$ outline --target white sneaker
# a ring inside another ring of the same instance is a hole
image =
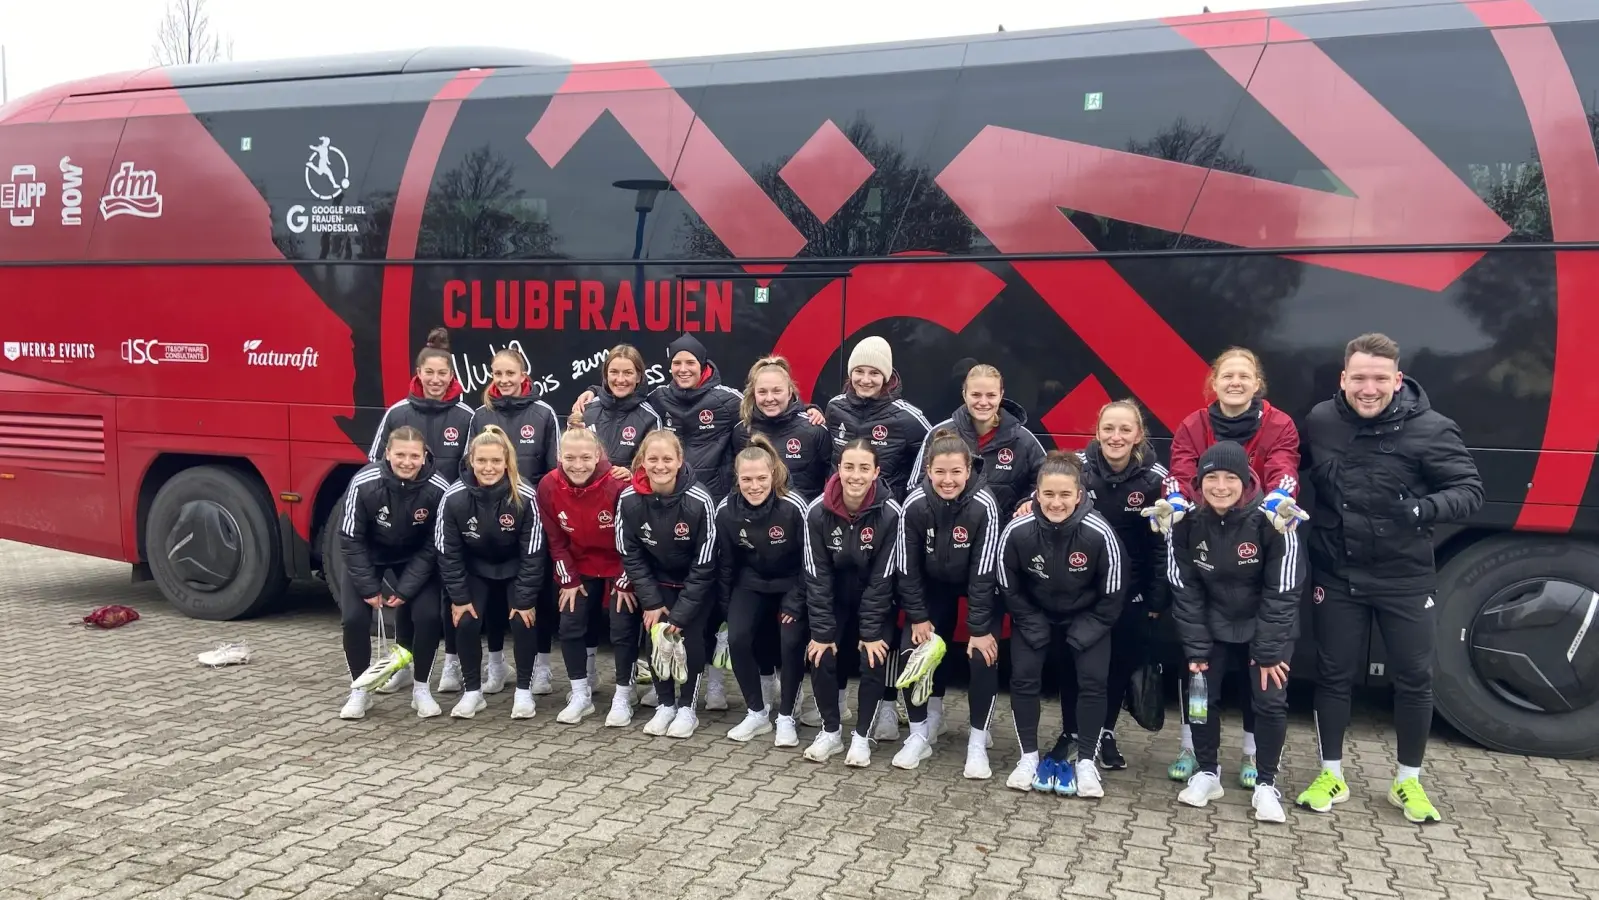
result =
[[[350,695],[346,702],[341,709],[339,715],[341,719],[354,720],[362,719],[370,708],[373,702],[371,695],[367,690],[356,689],[351,691]]]
[[[536,695],[547,695],[553,692],[551,681],[552,676],[547,654],[538,654],[535,659],[530,688],[531,692]]]
[[[659,706],[659,698],[655,687],[651,685],[642,697],[641,701],[642,705],[653,708]]]
[[[1258,784],[1253,791],[1251,805],[1255,812],[1255,820],[1265,822],[1282,823],[1286,821],[1285,812],[1281,803],[1281,794],[1274,786]]]
[[[914,729],[900,749],[891,760],[893,767],[909,770],[916,769],[922,761],[933,755],[933,750],[926,738]]]
[[[812,762],[824,763],[833,756],[843,752],[842,730],[832,732],[822,731],[817,734],[812,743],[804,752],[804,757]]]
[[[780,716],[776,718],[774,746],[781,748],[797,747],[799,743],[799,737],[797,732],[796,721],[792,716]]]
[[[618,686],[615,691],[610,710],[605,721],[605,727],[625,727],[631,724],[633,716],[632,687],[628,686]]]
[[[870,739],[852,732],[850,747],[845,762],[847,766],[856,767],[866,767],[870,765],[871,757]]]
[[[768,710],[747,711],[743,720],[727,732],[727,738],[739,742],[749,742],[755,738],[772,732],[773,728]]]
[[[776,709],[780,704],[780,695],[778,679],[776,674],[761,676],[761,692],[763,702],[767,709]]]
[[[823,722],[818,705],[814,697],[802,687],[796,700],[796,707],[798,723],[810,727],[819,728],[823,726]]]
[[[652,717],[643,728],[645,734],[653,736],[665,736],[677,715],[676,707],[659,706]]]
[[[215,668],[249,663],[251,652],[244,642],[220,644],[216,649],[198,654],[197,659],[200,664]]]
[[[1211,801],[1223,798],[1224,792],[1218,775],[1207,771],[1200,771],[1189,778],[1187,786],[1178,794],[1178,801],[1188,805],[1201,808],[1207,806]]]
[[[394,694],[405,688],[413,686],[416,682],[411,667],[406,667],[393,675],[385,685],[378,689],[377,693],[388,694]]]
[[[581,679],[572,683],[572,690],[567,705],[557,715],[557,722],[564,724],[579,724],[587,716],[596,712],[592,700],[592,692],[586,679]]]
[[[481,691],[463,692],[461,698],[451,712],[451,716],[457,718],[471,719],[479,712],[485,709],[487,704]]]
[[[874,720],[869,730],[869,739],[879,741],[897,741],[899,737],[899,723],[895,704],[887,701],[881,701],[878,705]]]
[[[726,711],[729,707],[725,689],[723,670],[713,666],[705,668],[705,707],[707,711]]]
[[[989,780],[992,775],[987,753],[987,747],[991,739],[986,731],[973,731],[969,736],[967,752],[967,757],[963,774],[965,778],[976,780]]]
[[[425,682],[415,684],[412,691],[411,708],[416,711],[419,718],[431,718],[441,715],[442,710],[429,691]]]
[[[1015,768],[1007,780],[1006,785],[1010,789],[1028,792],[1032,791],[1039,764],[1039,756],[1037,752],[1022,754]]]
[[[665,734],[669,737],[679,739],[686,739],[692,737],[698,725],[697,712],[691,707],[685,707],[678,710]]]
[[[945,719],[944,698],[935,696],[930,698],[927,706],[928,738],[930,743],[936,745],[937,741],[948,733],[949,727]]]
[[[482,682],[482,693],[495,694],[503,691],[507,683],[509,668],[502,659],[496,660],[491,653]]]
[[[446,655],[438,687],[440,693],[450,693],[462,691],[464,685],[463,670],[458,656],[452,656]]]
[[[1104,791],[1096,763],[1093,759],[1080,759],[1076,764],[1076,796],[1084,798],[1100,798],[1104,797]]]
[[[535,717],[536,711],[534,696],[530,690],[519,688],[515,690],[511,719],[531,719]]]

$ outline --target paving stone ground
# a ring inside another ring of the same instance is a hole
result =
[[[205,623],[173,612],[151,585],[131,586],[126,565],[0,542],[0,621],[11,674],[0,714],[0,898],[449,898],[905,898],[1402,897],[1406,900],[1599,896],[1599,764],[1494,755],[1443,734],[1435,735],[1425,777],[1447,821],[1424,830],[1406,823],[1382,797],[1394,750],[1381,706],[1358,711],[1346,764],[1355,796],[1329,817],[1292,810],[1287,826],[1257,825],[1239,788],[1205,811],[1179,806],[1165,772],[1176,737],[1123,729],[1130,770],[1107,774],[1107,797],[1098,802],[1020,794],[1002,787],[1017,752],[1008,740],[994,750],[994,781],[963,780],[964,734],[951,734],[918,772],[890,768],[893,745],[880,746],[869,770],[814,764],[764,743],[738,745],[722,737],[739,713],[709,714],[698,736],[684,743],[624,730],[554,722],[563,683],[530,723],[509,720],[509,690],[474,721],[414,719],[401,695],[383,697],[364,722],[343,722],[336,715],[346,690],[336,615],[316,587],[297,588],[288,611],[244,623]],[[1296,712],[1290,731],[1285,787],[1296,792],[1314,772],[1315,746],[1308,716]],[[222,640],[247,639],[256,656],[248,666],[209,671],[193,658]],[[95,605],[117,602],[138,608],[141,621],[109,633],[85,628],[77,620]],[[1239,755],[1235,725],[1223,758]],[[1011,732],[1003,712],[995,735]]]

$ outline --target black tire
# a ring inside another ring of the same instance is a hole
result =
[[[341,491],[340,496],[323,526],[322,549],[322,570],[323,576],[335,605],[339,604],[346,571],[346,566],[339,539],[339,529],[345,510],[345,494]]]
[[[189,617],[217,622],[255,615],[279,600],[286,592],[289,580],[284,570],[281,542],[273,510],[263,488],[246,476],[223,466],[202,466],[181,471],[163,485],[154,498],[145,523],[145,552],[152,576],[169,602]],[[215,567],[215,576],[208,584],[194,579],[193,555],[185,555],[186,548],[216,551],[209,559],[222,559],[226,564]]]
[[[1440,573],[1438,597],[1443,601],[1436,620],[1435,706],[1439,714],[1465,736],[1491,750],[1522,755],[1565,758],[1599,755],[1599,702],[1558,714],[1525,708],[1505,699],[1482,677],[1473,662],[1470,636],[1481,612],[1503,590],[1535,579],[1559,579],[1593,587],[1599,586],[1599,547],[1587,542],[1551,537],[1504,535],[1473,544],[1450,560]],[[1549,637],[1563,644],[1574,640],[1576,628],[1560,622],[1561,632]],[[1583,655],[1599,653],[1599,635],[1588,635],[1579,650]]]

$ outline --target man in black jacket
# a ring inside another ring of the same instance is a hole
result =
[[[1431,541],[1433,525],[1468,519],[1483,502],[1482,479],[1454,421],[1433,410],[1421,386],[1400,374],[1398,344],[1382,334],[1365,334],[1347,343],[1339,394],[1313,408],[1301,427],[1301,463],[1315,489],[1315,507],[1309,520],[1313,623],[1318,645],[1319,677],[1315,705],[1322,760],[1321,774],[1298,798],[1299,805],[1324,813],[1349,796],[1341,765],[1343,737],[1350,715],[1350,691],[1365,657],[1373,613],[1383,636],[1394,686],[1399,767],[1388,797],[1414,823],[1441,819],[1418,781],[1432,718],[1432,673],[1436,572]]]

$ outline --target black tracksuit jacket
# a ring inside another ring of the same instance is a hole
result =
[[[836,608],[838,604],[857,604],[860,641],[888,640],[894,601],[894,576],[898,561],[897,554],[900,508],[880,476],[859,512],[851,515],[844,506],[840,482],[836,475],[828,480],[822,494],[807,506],[805,558],[806,606],[812,638],[819,643],[837,643],[841,638]]]
[[[1164,612],[1171,606],[1170,588],[1166,577],[1167,543],[1164,536],[1150,528],[1141,511],[1164,495],[1163,485],[1168,473],[1157,461],[1153,447],[1146,443],[1140,448],[1143,461],[1131,460],[1121,472],[1114,471],[1105,460],[1096,439],[1078,454],[1084,464],[1084,486],[1098,513],[1112,525],[1125,551],[1126,615]]]
[[[899,555],[898,595],[907,620],[915,625],[932,619],[925,595],[929,582],[957,587],[966,597],[968,606],[967,627],[972,636],[986,636],[998,630],[1004,611],[996,606],[999,537],[1008,515],[985,485],[981,474],[973,474],[961,495],[950,501],[941,498],[926,478],[909,495],[902,510]],[[954,635],[943,635],[951,642]]]
[[[826,427],[812,424],[807,415],[807,406],[795,398],[785,411],[774,417],[767,416],[757,408],[752,411],[749,425],[739,422],[734,426],[733,456],[748,446],[751,434],[762,434],[771,441],[789,471],[790,487],[808,501],[819,495],[832,471],[832,440]],[[729,469],[730,491],[737,492],[736,469]]]
[[[397,477],[386,460],[364,466],[352,479],[346,493],[339,534],[340,545],[350,579],[362,599],[381,595],[384,587],[380,580],[383,569],[401,568],[398,583],[388,585],[388,593],[410,602],[435,574],[434,517],[450,481],[428,461],[413,481]]]
[[[617,584],[618,590],[632,590],[645,611],[668,605],[661,587],[678,588],[676,603],[670,605],[669,622],[681,629],[696,621],[714,600],[716,565],[715,502],[705,487],[697,482],[694,469],[686,463],[680,468],[672,494],[654,494],[643,471],[636,472],[632,485],[623,490],[618,501],[617,530],[618,549],[622,557],[624,576]]]
[[[1094,510],[1094,502],[1085,497],[1063,523],[1053,523],[1037,512],[1011,520],[1001,535],[999,589],[1012,620],[1013,632],[1035,650],[1047,648],[1053,627],[1065,626],[1067,642],[1075,652],[1085,650],[1108,636],[1121,613],[1125,592],[1125,553],[1110,523]]]
[[[470,468],[444,495],[436,519],[435,544],[446,595],[451,605],[468,605],[472,600],[468,584],[468,573],[490,580],[516,579],[510,598],[512,609],[533,609],[545,581],[547,556],[534,488],[523,481],[514,486],[522,502],[513,502],[508,476],[488,487],[480,486]]]
[[[913,483],[919,480],[930,460],[925,457],[934,433],[943,428],[952,428],[962,437],[971,453],[983,459],[982,469],[988,487],[1007,517],[1033,492],[1046,452],[1036,435],[1026,428],[1027,413],[1020,405],[1005,398],[1001,403],[1000,421],[988,442],[981,443],[969,412],[964,405],[956,409],[950,418],[932,426],[915,459]]]
[[[520,476],[530,484],[536,485],[544,474],[556,467],[559,462],[558,446],[561,426],[554,410],[550,405],[531,395],[531,382],[524,382],[524,394],[516,397],[501,397],[491,388],[492,397],[489,403],[478,408],[473,415],[470,432],[474,437],[487,426],[494,425],[502,429],[514,446]]]
[[[804,616],[804,549],[807,506],[803,498],[792,492],[780,498],[771,495],[758,507],[752,507],[736,488],[717,506],[716,519],[718,580],[723,604],[728,601],[736,587],[758,592],[782,594],[781,611],[798,619]]]

